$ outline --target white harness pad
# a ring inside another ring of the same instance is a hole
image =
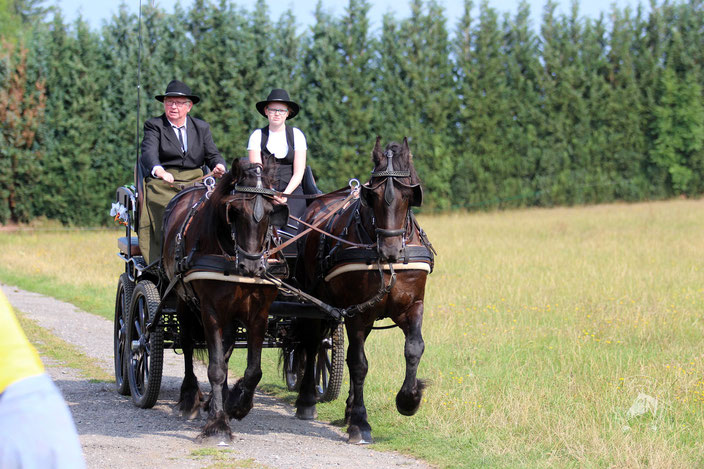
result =
[[[338,266],[332,269],[327,275],[324,280],[327,282],[333,278],[344,273],[356,271],[367,271],[378,270],[379,266],[375,264],[355,263],[351,263]],[[408,264],[400,263],[395,263],[391,265],[395,271],[400,270],[420,270],[430,273],[430,265],[425,262],[409,262]],[[382,266],[383,270],[390,271],[388,264]]]

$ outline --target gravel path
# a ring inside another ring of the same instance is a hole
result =
[[[272,469],[297,468],[430,468],[427,464],[396,453],[378,452],[367,446],[356,446],[346,443],[346,434],[339,428],[320,422],[300,421],[294,417],[295,408],[264,394],[256,393],[254,408],[243,421],[230,421],[235,440],[225,453],[213,455],[208,451],[194,452],[208,448],[193,442],[204,422],[203,418],[187,421],[173,412],[172,408],[176,403],[183,374],[183,360],[167,349],[164,354],[164,372],[159,399],[154,408],[145,410],[135,407],[129,398],[118,394],[113,383],[93,383],[77,375],[74,370],[45,361],[49,373],[63,393],[75,420],[88,468],[160,468],[249,467]],[[80,310],[70,304],[10,286],[0,284],[10,303],[27,317],[97,360],[109,373],[113,374],[113,322]],[[195,369],[203,390],[207,390],[207,374],[204,366]]]

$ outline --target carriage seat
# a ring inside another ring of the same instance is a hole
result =
[[[120,253],[128,256],[129,257],[138,256],[142,255],[138,242],[138,238],[136,236],[132,236],[131,238],[129,247],[128,246],[128,236],[118,237],[118,246]],[[131,249],[127,252],[130,247]]]
[[[310,166],[306,166],[304,172],[301,184],[303,193],[306,195],[315,195],[322,194],[322,191],[317,187],[314,176],[312,170]],[[309,205],[313,199],[306,199],[306,205]]]

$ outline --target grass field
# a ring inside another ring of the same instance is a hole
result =
[[[442,468],[468,467],[529,468],[554,467],[628,467],[687,468],[704,466],[704,327],[703,316],[704,200],[680,200],[663,202],[419,217],[439,254],[427,287],[424,328],[426,351],[418,375],[431,381],[418,415],[408,418],[396,413],[394,399],[404,374],[402,334],[397,330],[375,331],[369,338],[367,352],[370,364],[365,396],[377,449],[392,449],[414,455]],[[115,255],[118,232],[54,232],[0,233],[0,280],[65,299],[93,312],[111,317],[117,279],[123,266]],[[291,400],[276,369],[276,350],[266,352],[262,389]],[[320,419],[339,423],[343,413],[344,395],[337,401],[319,406]],[[651,404],[642,412],[629,412],[640,397]],[[233,362],[235,375],[244,370],[240,353]]]

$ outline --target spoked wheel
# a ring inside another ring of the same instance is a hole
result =
[[[316,391],[319,402],[327,402],[335,400],[339,395],[342,385],[344,366],[344,328],[342,322],[333,329],[331,334],[322,340],[318,352],[318,356],[316,366]]]
[[[147,326],[154,317],[160,301],[159,293],[153,282],[144,280],[138,283],[133,292],[127,328],[126,344],[129,356],[128,373],[130,390],[134,404],[141,408],[150,408],[156,403],[161,385],[163,362],[163,330],[158,327],[151,333],[147,333]]]
[[[114,328],[114,359],[115,379],[118,393],[122,395],[130,395],[129,381],[127,377],[128,355],[125,346],[126,342],[128,315],[133,292],[135,287],[134,282],[130,280],[127,274],[123,273],[119,278],[115,303]]]
[[[285,378],[287,389],[290,391],[299,391],[303,374],[303,367],[299,366],[299,361],[301,358],[300,353],[296,353],[293,349],[290,352],[286,354],[284,366],[285,370]]]

